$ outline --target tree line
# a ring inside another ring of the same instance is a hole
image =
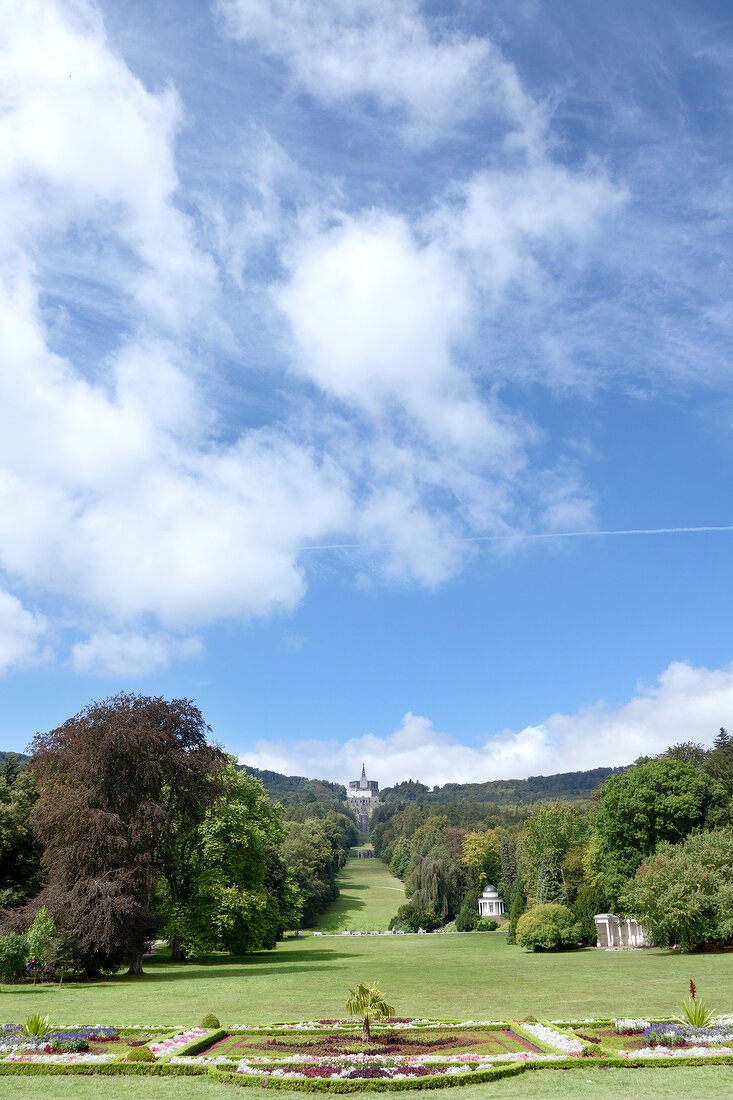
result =
[[[217,744],[194,702],[122,694],[89,705],[57,729],[35,736],[27,769],[6,766],[0,782],[0,972],[5,979],[20,975],[21,939],[27,946],[26,970],[35,950],[33,965],[44,974],[78,974],[91,978],[125,967],[139,974],[147,945],[157,936],[168,940],[174,960],[221,950],[236,955],[274,947],[285,931],[308,923],[338,895],[336,877],[358,835],[355,819],[345,805],[336,803],[327,811],[317,802],[294,805],[293,820],[283,806],[270,800],[260,780],[244,771]],[[34,932],[43,927],[42,947]]]
[[[409,901],[399,912],[396,925],[431,928],[455,920],[459,932],[479,926],[478,899],[485,884],[497,885],[508,909],[510,943],[523,913],[538,906],[560,905],[569,911],[561,918],[568,943],[595,943],[594,913],[611,911],[637,917],[661,945],[712,946],[733,943],[733,742],[724,728],[720,730],[710,750],[695,743],[678,744],[656,758],[641,757],[633,766],[610,774],[585,800],[554,799],[533,805],[469,799],[465,787],[463,797],[445,802],[430,799],[427,788],[415,781],[393,789],[393,796],[372,814],[371,831],[375,851],[405,883]]]

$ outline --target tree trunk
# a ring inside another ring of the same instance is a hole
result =
[[[171,953],[170,957],[172,962],[179,962],[184,961],[185,956],[178,931],[174,931],[170,941]]]
[[[143,954],[138,954],[131,960],[127,975],[143,975]]]
[[[371,1040],[370,1027],[370,1023],[368,1013],[364,1017],[362,1031],[362,1043],[369,1043]]]

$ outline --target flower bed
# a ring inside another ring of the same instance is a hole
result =
[[[429,1053],[456,1054],[478,1050],[486,1054],[503,1054],[509,1052],[539,1052],[529,1036],[517,1034],[515,1030],[506,1027],[474,1028],[426,1029],[411,1032],[384,1030],[373,1033],[372,1041],[365,1047],[360,1032],[347,1034],[334,1028],[330,1033],[320,1033],[267,1036],[246,1031],[220,1035],[207,1046],[203,1044],[195,1053],[211,1057],[249,1058],[255,1056],[272,1060],[292,1054],[315,1056],[322,1058],[355,1054],[424,1055]]]
[[[174,1053],[195,1040],[202,1038],[207,1034],[207,1028],[195,1027],[156,1043],[154,1042],[149,1044],[150,1049],[156,1057],[166,1056]]]
[[[405,1019],[374,1029],[375,1041],[359,1051],[358,1026],[325,1021],[242,1029],[236,1033],[199,1027],[178,1029],[175,1034],[146,1035],[143,1028],[57,1027],[35,1040],[23,1035],[20,1025],[0,1026],[0,1076],[12,1073],[72,1073],[172,1075],[205,1074],[220,1080],[297,1090],[341,1092],[428,1088],[487,1081],[545,1066],[569,1069],[580,1067],[590,1054],[612,1064],[639,1067],[678,1064],[733,1063],[733,1020],[718,1021],[714,1027],[693,1029],[668,1021],[656,1023],[643,1019],[575,1023],[575,1032],[544,1021],[511,1025],[494,1021],[436,1021]],[[149,1062],[128,1062],[130,1046],[147,1042],[156,1060]],[[50,1042],[86,1042],[87,1050],[56,1050]],[[683,1047],[666,1045],[673,1041],[685,1043]]]

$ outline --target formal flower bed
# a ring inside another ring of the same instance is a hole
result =
[[[157,1057],[175,1053],[175,1051],[187,1045],[197,1039],[201,1038],[207,1034],[207,1028],[195,1027],[169,1038],[165,1039],[159,1042],[151,1042],[149,1045],[151,1051]]]
[[[640,1067],[662,1059],[733,1061],[733,1019],[728,1017],[705,1028],[692,1028],[673,1021],[652,1022],[645,1018],[576,1022],[571,1027],[542,1022],[514,1023],[486,1020],[453,1022],[422,1019],[389,1020],[373,1030],[373,1042],[360,1049],[359,1026],[324,1020],[227,1030],[194,1027],[154,1032],[151,1027],[55,1026],[36,1038],[25,1035],[20,1024],[0,1025],[0,1073],[151,1073],[210,1074],[222,1080],[258,1083],[264,1086],[304,1090],[352,1090],[418,1088],[461,1083],[472,1077],[478,1082],[554,1062],[570,1069],[590,1056],[605,1058],[607,1065],[637,1059]],[[133,1048],[147,1045],[154,1057],[154,1062],[129,1061]]]
[[[548,1026],[540,1024],[524,1023],[523,1028],[542,1042],[568,1054],[578,1054],[582,1052],[583,1044],[581,1040],[575,1039]]]
[[[19,1052],[35,1052],[49,1055],[85,1053],[89,1048],[90,1043],[107,1043],[119,1039],[119,1031],[116,1027],[87,1026],[68,1028],[55,1027],[37,1036],[29,1036],[24,1033],[22,1025],[7,1024],[0,1026],[0,1054],[15,1054]]]
[[[493,1055],[469,1054],[449,1057],[434,1055],[399,1057],[363,1054],[321,1059],[307,1056],[294,1056],[276,1061],[252,1058],[240,1060],[236,1068],[237,1073],[252,1077],[282,1079],[335,1079],[347,1080],[380,1078],[394,1080],[404,1080],[416,1077],[452,1076],[470,1073],[479,1068],[489,1068],[497,1063],[524,1061],[562,1061],[563,1054],[540,1054],[526,1051]]]
[[[361,1053],[379,1055],[397,1055],[462,1054],[474,1051],[489,1055],[540,1051],[526,1034],[517,1034],[516,1029],[506,1026],[473,1026],[443,1028],[425,1028],[412,1030],[382,1029],[373,1031],[371,1042],[365,1048],[360,1032],[338,1030],[270,1035],[262,1032],[234,1031],[213,1036],[211,1043],[185,1053],[216,1057],[224,1055],[237,1060],[256,1057],[270,1061],[289,1055],[307,1055],[324,1059]]]

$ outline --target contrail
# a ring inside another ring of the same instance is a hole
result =
[[[733,532],[733,525],[724,525],[718,526],[708,525],[706,526],[685,526],[665,528],[647,529],[587,530],[555,532],[523,533],[447,537],[433,540],[439,542],[462,543],[489,542],[519,542],[579,538],[592,538],[626,536],[646,536],[684,533],[725,532]],[[320,551],[366,549],[397,545],[396,541],[385,542],[308,545],[300,547],[300,551]]]

